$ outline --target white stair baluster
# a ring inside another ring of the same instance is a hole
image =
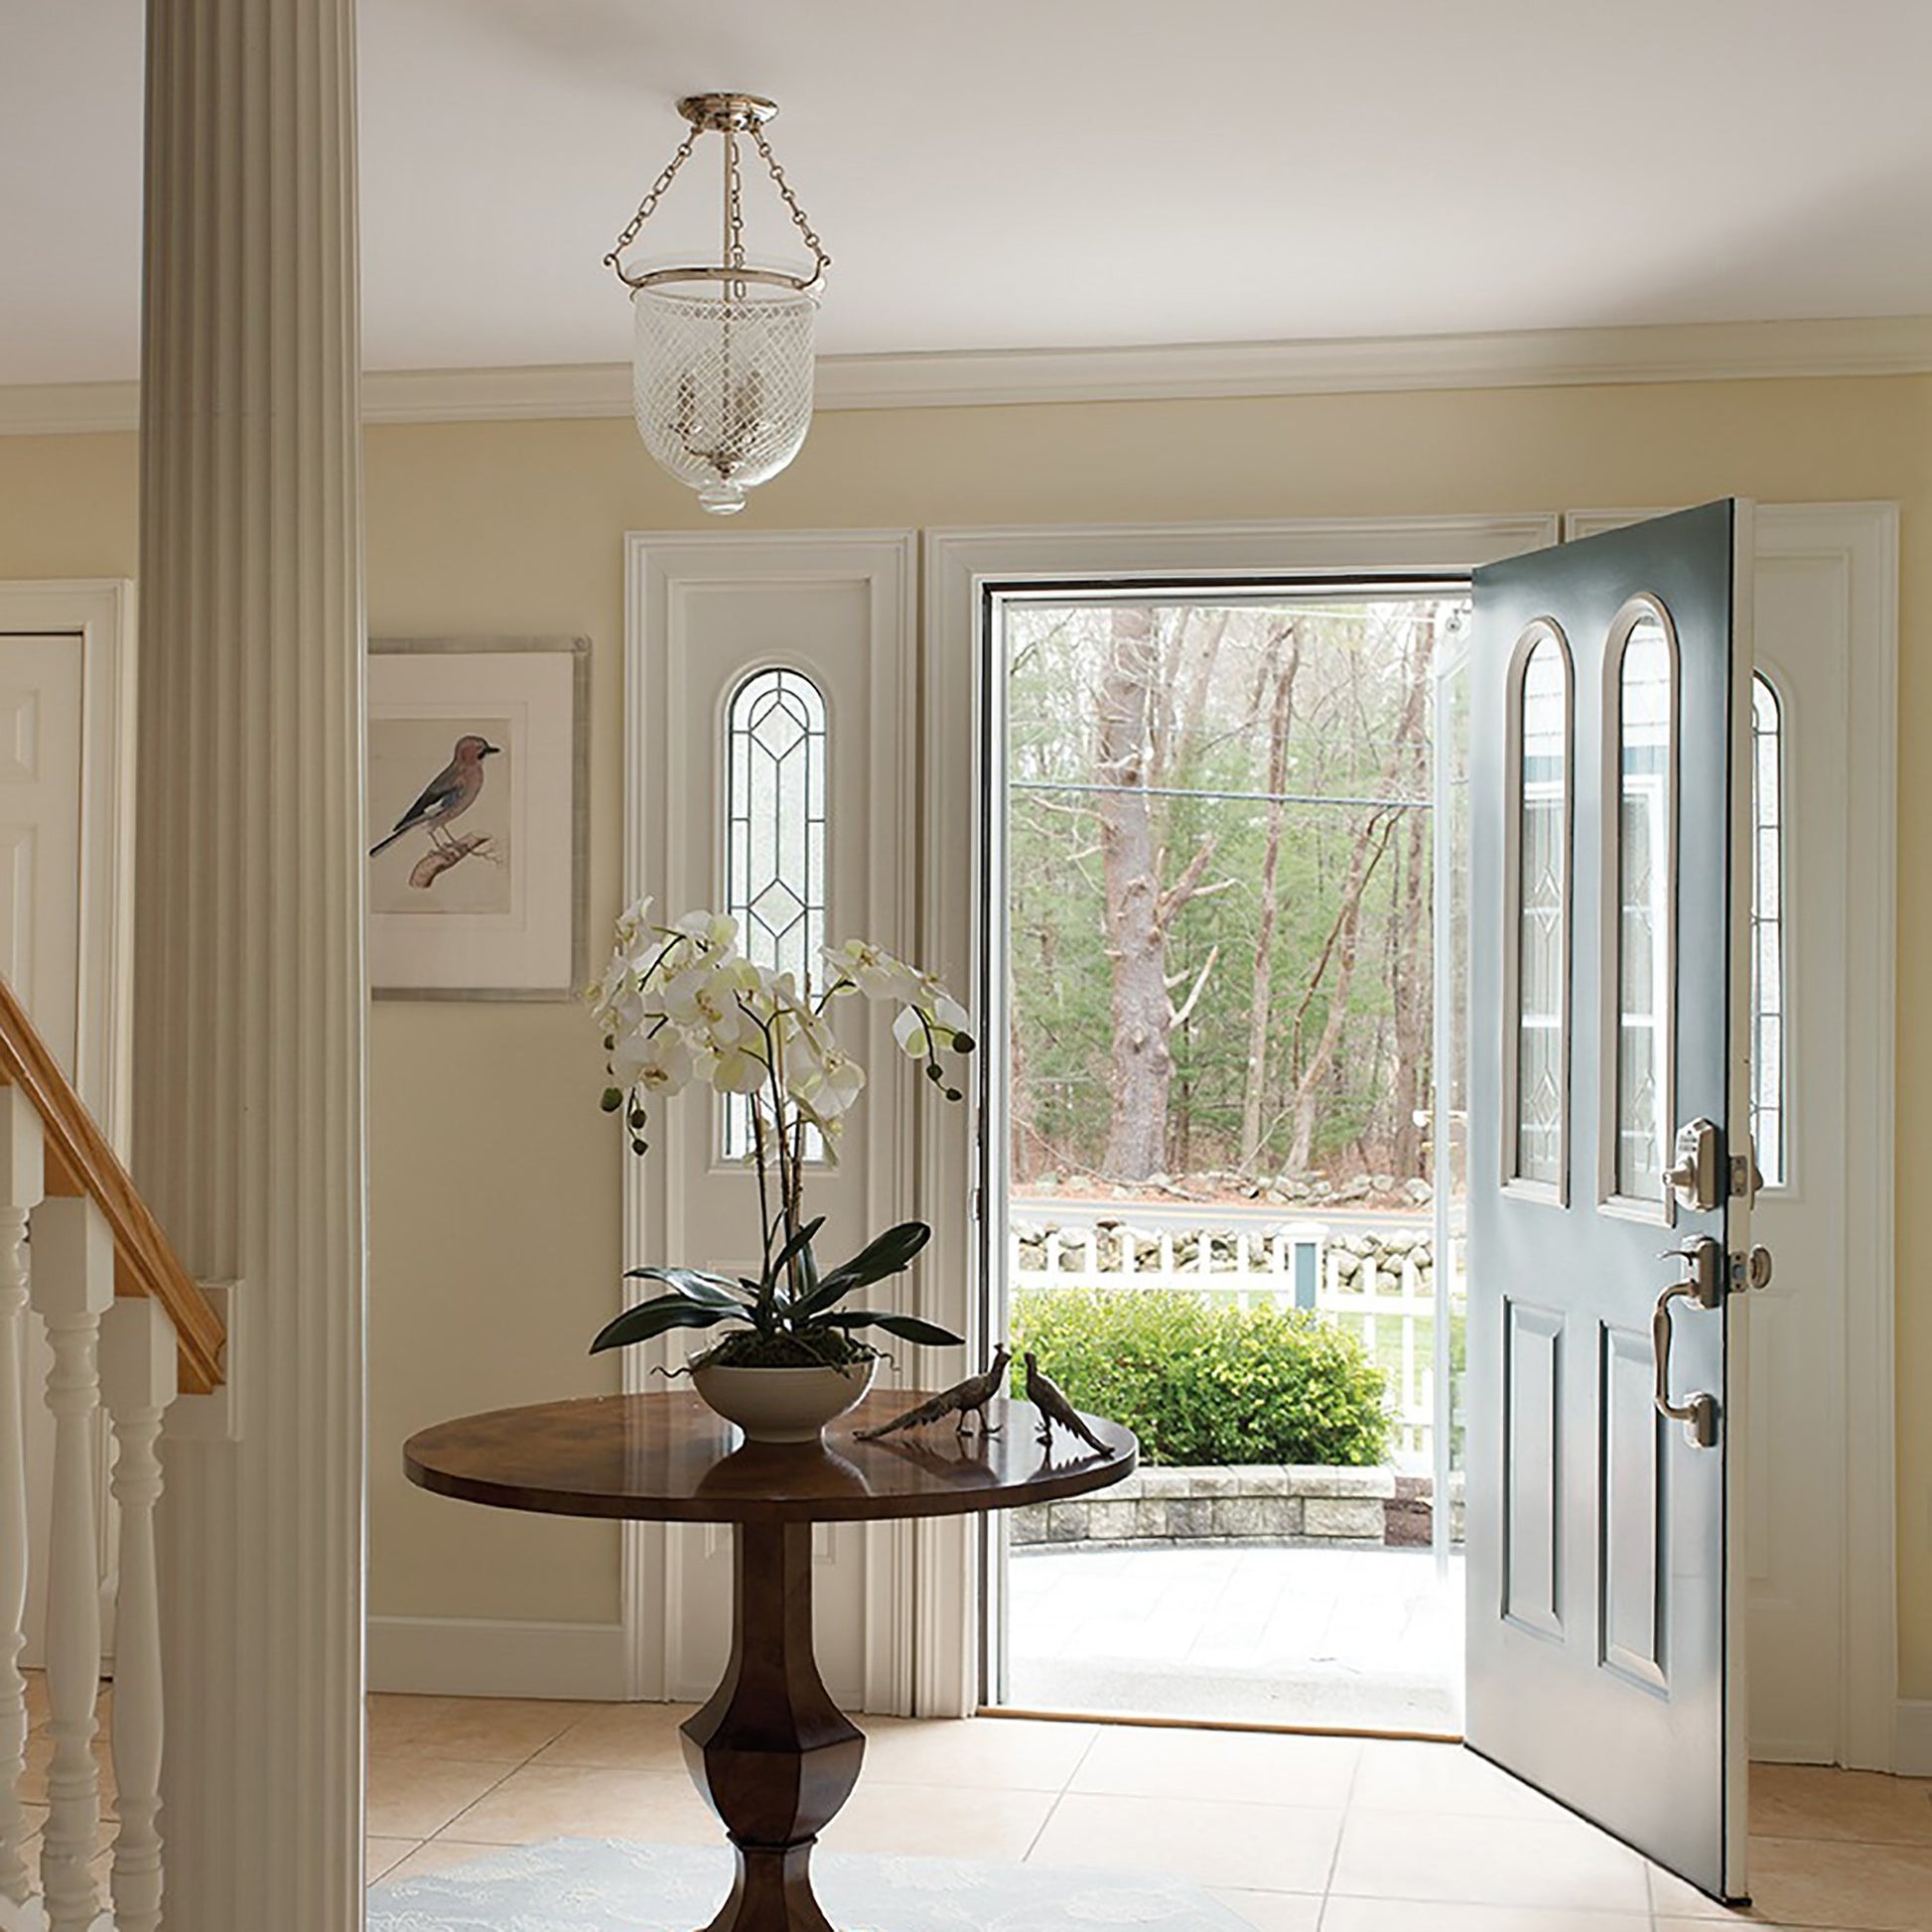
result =
[[[106,1312],[101,1333],[101,1382],[117,1446],[111,1487],[119,1512],[119,1580],[116,1605],[112,1741],[118,1823],[111,1876],[114,1932],[151,1932],[160,1920],[163,1881],[162,1841],[157,1826],[163,1747],[162,1655],[153,1512],[162,1492],[162,1467],[154,1449],[166,1412],[177,1394],[177,1349],[172,1327],[159,1302],[123,1297]]]
[[[28,1306],[25,1240],[29,1214],[43,1196],[43,1149],[39,1117],[18,1087],[0,1088],[0,1897],[22,1904],[32,1888],[25,1848],[29,1822],[20,1795],[29,1725],[24,1682],[19,1669],[28,1587],[29,1522],[25,1457],[25,1316]]]
[[[93,1754],[101,1648],[94,1433],[99,1401],[97,1338],[101,1316],[113,1303],[113,1238],[104,1217],[91,1199],[61,1197],[46,1201],[33,1216],[31,1301],[47,1327],[54,1358],[48,1381],[48,1404],[56,1422],[48,1581],[47,1680],[53,1747],[41,1870],[49,1932],[88,1932],[99,1906],[91,1867],[99,1828],[99,1775]]]

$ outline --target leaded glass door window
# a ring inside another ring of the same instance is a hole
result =
[[[1541,621],[1519,642],[1511,702],[1514,786],[1511,942],[1513,963],[1511,1055],[1509,1159],[1503,1180],[1514,1189],[1564,1199],[1567,1187],[1569,1058],[1572,789],[1572,701],[1570,657],[1561,630]]]
[[[1676,937],[1674,917],[1677,653],[1667,611],[1648,596],[1632,600],[1612,626],[1608,654],[1606,782],[1614,782],[1614,862],[1604,869],[1616,897],[1604,936],[1615,949],[1615,1001],[1605,1061],[1609,1116],[1604,1133],[1604,1202],[1662,1219],[1672,1218],[1664,1176],[1673,1127],[1672,1082]]]
[[[727,910],[739,923],[742,950],[755,965],[791,974],[802,994],[813,989],[821,977],[821,952],[826,943],[827,720],[824,696],[811,678],[793,667],[759,669],[741,683],[731,698],[727,717],[728,759]],[[729,1159],[745,1158],[753,1149],[750,1103],[736,1096],[725,1107],[725,1151]],[[824,1151],[814,1130],[807,1139],[806,1158],[818,1158]]]

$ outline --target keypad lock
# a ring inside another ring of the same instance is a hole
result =
[[[1727,1177],[1720,1157],[1721,1131],[1714,1122],[1701,1117],[1679,1128],[1673,1151],[1673,1164],[1665,1175],[1682,1205],[1703,1212],[1715,1211],[1724,1204]]]

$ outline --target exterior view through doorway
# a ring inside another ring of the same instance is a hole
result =
[[[1036,1354],[1077,1403],[1135,1426],[1144,1443],[1143,1472],[1103,1497],[1018,1513],[986,1565],[986,1701],[1010,1709],[1457,1734],[1461,1708],[1460,1306],[1460,934],[1459,666],[1467,645],[1468,579],[1117,586],[1035,583],[993,599],[987,708],[990,863],[987,897],[988,1101],[993,1333]]]

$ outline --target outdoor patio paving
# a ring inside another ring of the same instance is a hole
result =
[[[1204,1719],[1458,1734],[1461,1728],[1462,1562],[1457,1552],[1442,1577],[1429,1550],[1179,1545],[1154,1548],[1015,1549],[1009,1567],[1009,1704],[1021,1709]]]

